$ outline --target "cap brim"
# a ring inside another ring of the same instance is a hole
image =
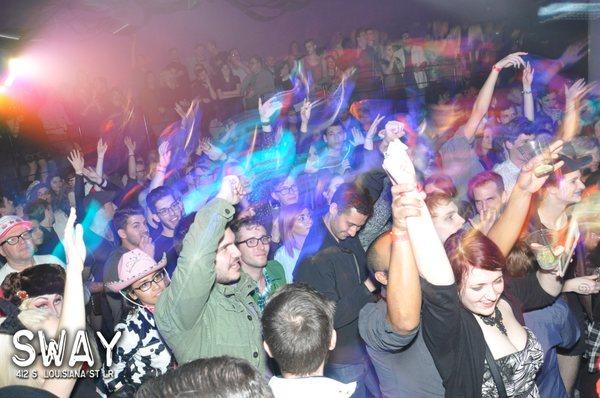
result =
[[[10,232],[16,228],[16,227],[23,226],[29,229],[31,229],[33,225],[30,221],[24,220],[16,223],[12,225],[0,235],[0,242],[2,242],[6,237],[10,235]]]
[[[563,175],[566,174],[583,169],[590,164],[592,160],[592,156],[588,155],[582,157],[572,158],[563,155],[559,156],[559,160],[564,161],[564,165],[560,169]]]
[[[159,261],[155,266],[149,268],[143,272],[139,274],[132,276],[126,280],[122,280],[110,282],[106,282],[104,283],[107,288],[116,293],[117,293],[126,288],[130,286],[137,281],[157,271],[166,267],[166,262],[162,266]]]

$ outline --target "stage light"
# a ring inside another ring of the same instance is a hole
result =
[[[8,64],[10,73],[14,74],[19,76],[30,75],[34,72],[34,64],[31,59],[20,57],[16,57],[18,58],[13,58],[8,61]]]

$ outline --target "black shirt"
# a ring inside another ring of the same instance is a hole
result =
[[[439,372],[446,390],[445,397],[481,397],[483,380],[486,343],[482,331],[473,314],[461,305],[456,284],[445,286],[435,286],[422,279],[423,304],[422,317],[423,337]],[[505,275],[505,288],[503,297],[510,305],[516,319],[524,326],[523,312],[535,310],[552,304],[555,298],[544,291],[540,285],[535,272],[520,278],[511,278]]]

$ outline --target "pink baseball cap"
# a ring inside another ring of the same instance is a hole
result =
[[[12,215],[8,215],[0,218],[0,243],[9,236],[12,230],[19,226],[22,226],[28,229],[32,229],[32,223],[21,218],[17,216]]]
[[[146,253],[137,248],[122,255],[118,265],[118,281],[106,282],[105,284],[112,292],[118,292],[128,287],[137,281],[165,267],[166,265],[166,257],[164,256],[158,263]]]

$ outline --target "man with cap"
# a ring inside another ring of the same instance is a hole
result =
[[[0,281],[3,281],[8,274],[16,272],[20,272],[34,265],[46,263],[53,264],[57,264],[65,267],[64,263],[56,257],[51,255],[34,255],[35,249],[32,239],[32,223],[16,216],[8,215],[0,218],[0,254],[6,259],[6,263],[0,269]]]
[[[537,205],[531,208],[527,232],[532,232],[544,229],[552,230],[557,236],[565,237],[572,221],[568,210],[575,204],[581,201],[582,196],[585,186],[581,180],[581,171],[592,161],[591,156],[578,157],[572,145],[567,143],[563,147],[559,159],[565,163],[558,171],[554,172],[546,182],[542,190]],[[561,370],[561,374],[567,393],[571,394],[578,372],[580,359],[585,350],[585,339],[580,339],[574,347],[558,356]],[[582,296],[579,291],[565,293],[569,307],[579,322],[580,329],[584,331],[586,327],[584,310],[581,303],[589,300],[590,296]],[[564,278],[585,276],[585,270],[580,269],[576,266],[571,266]],[[567,292],[569,284],[567,279],[563,291]],[[572,260],[574,264],[578,264],[577,260]],[[566,252],[571,248],[565,247]]]

